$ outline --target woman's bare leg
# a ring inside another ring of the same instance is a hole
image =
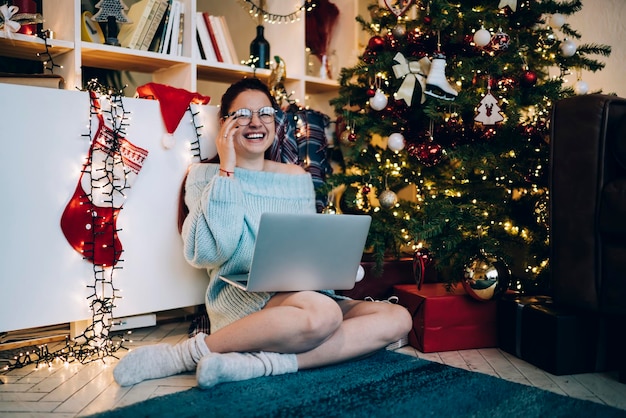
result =
[[[412,319],[404,307],[388,303],[347,300],[338,302],[317,292],[277,293],[264,309],[238,321],[205,338],[207,345],[213,353],[267,351],[281,353],[297,353],[299,369],[311,368],[343,361],[370,353],[406,336],[412,327]]]

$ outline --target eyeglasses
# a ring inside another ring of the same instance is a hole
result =
[[[256,113],[263,124],[268,124],[274,121],[274,117],[276,113],[276,109],[270,106],[266,106],[261,108],[257,111],[253,111],[246,108],[242,108],[228,114],[226,118],[230,117],[234,117],[237,121],[240,126],[246,126],[250,124],[254,113]]]

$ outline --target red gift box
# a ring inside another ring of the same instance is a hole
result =
[[[355,283],[354,288],[349,290],[337,291],[338,294],[350,297],[359,300],[368,297],[378,300],[384,300],[392,296],[394,285],[403,284],[415,283],[415,279],[413,275],[413,261],[409,257],[397,260],[389,260],[384,262],[382,275],[375,273],[375,262],[371,261],[366,261],[361,263],[365,271],[365,275],[362,281]]]
[[[485,301],[478,301],[468,296],[460,283],[452,287],[452,291],[448,292],[443,283],[423,284],[419,291],[416,285],[394,285],[394,294],[399,298],[398,303],[406,307],[412,315],[414,320],[413,330],[409,333],[409,342],[412,346],[425,353],[434,352],[493,347],[497,347],[497,304],[495,300]]]

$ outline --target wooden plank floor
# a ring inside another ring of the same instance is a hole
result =
[[[108,358],[105,364],[99,361],[87,364],[54,364],[51,368],[43,367],[36,371],[33,364],[0,375],[0,417],[72,417],[83,416],[138,402],[150,398],[185,390],[196,385],[194,373],[189,373],[156,380],[146,381],[131,387],[122,388],[113,381],[112,368],[117,360]],[[626,385],[617,382],[617,373],[595,373],[564,376],[554,376],[496,348],[424,354],[408,346],[397,350],[402,353],[472,371],[489,374],[504,379],[549,390],[560,394],[610,405],[626,410]],[[189,322],[179,321],[133,331],[132,342],[124,344],[129,348],[161,342],[175,343],[185,338]],[[120,358],[127,352],[118,352]]]

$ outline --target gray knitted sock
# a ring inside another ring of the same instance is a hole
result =
[[[165,343],[139,347],[131,351],[117,363],[113,372],[114,380],[121,386],[133,385],[147,379],[161,378],[180,373],[194,370],[202,357],[211,353],[204,341],[206,334],[198,333],[197,335],[173,346]]]
[[[232,352],[222,354],[212,353],[202,358],[198,365],[196,372],[196,376],[200,387],[206,389],[223,382],[240,381],[262,376],[277,375],[296,372],[298,369],[296,354],[285,354],[270,352],[264,352],[244,353]]]

